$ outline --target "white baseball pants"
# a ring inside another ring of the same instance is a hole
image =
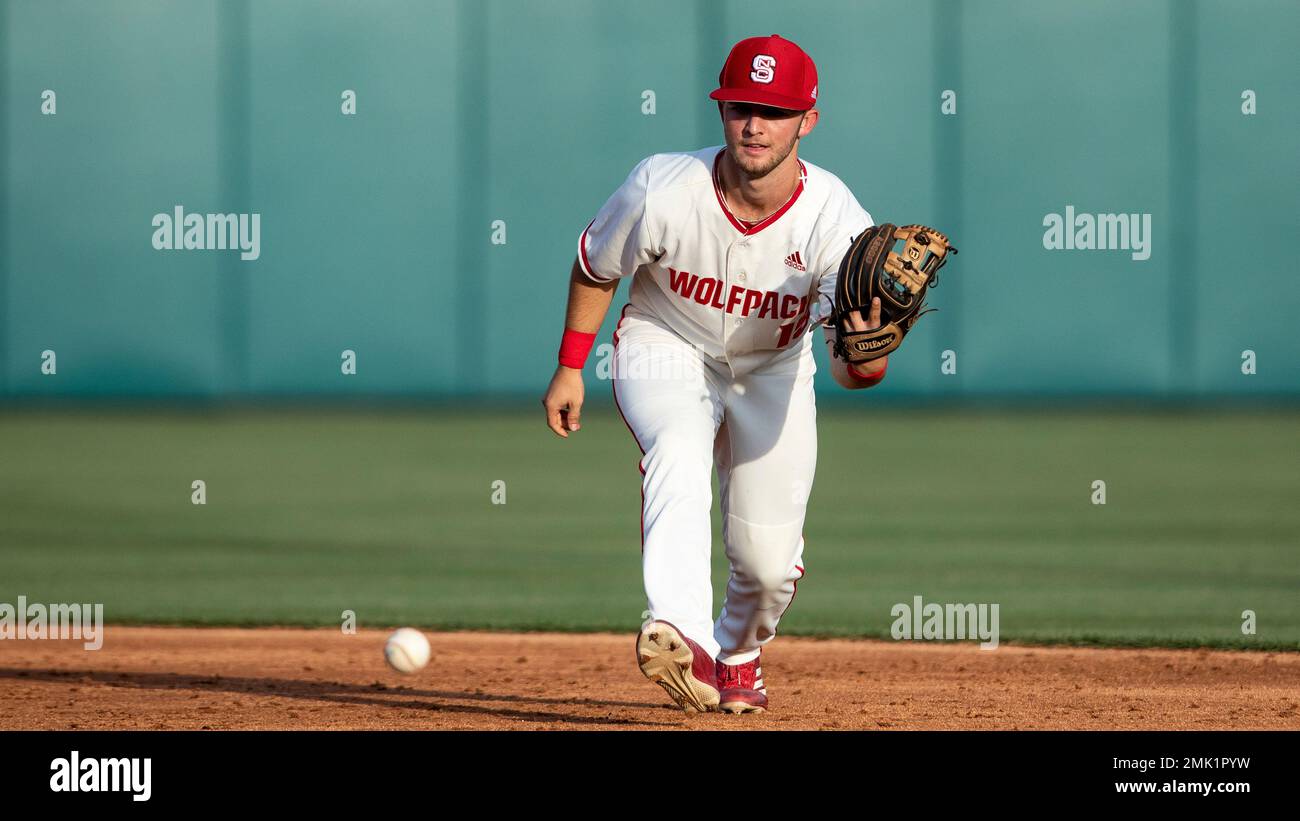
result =
[[[772,638],[804,572],[802,530],[817,459],[816,416],[811,349],[735,378],[727,364],[706,356],[674,334],[646,320],[620,322],[612,373],[616,403],[643,453],[639,466],[643,475],[642,542],[644,580],[650,618],[670,621],[722,662],[733,664],[749,661]],[[713,619],[711,572],[711,473],[717,467],[725,549],[731,567],[722,612]]]

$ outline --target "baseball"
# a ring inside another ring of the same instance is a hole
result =
[[[428,640],[419,630],[405,627],[397,630],[387,638],[384,650],[385,661],[395,670],[402,673],[413,673],[426,666],[430,658],[431,650]]]

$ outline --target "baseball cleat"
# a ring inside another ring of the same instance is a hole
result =
[[[760,664],[761,652],[760,656],[748,662],[737,665],[728,665],[720,661],[716,662],[716,673],[717,685],[720,692],[719,709],[724,712],[733,713],[764,712],[767,706],[767,697]]]
[[[708,653],[669,622],[653,621],[643,627],[637,638],[637,657],[640,670],[647,678],[663,687],[676,704],[687,712],[706,712],[717,709],[719,694],[715,684],[715,661]]]

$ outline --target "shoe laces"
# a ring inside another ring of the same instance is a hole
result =
[[[755,672],[758,662],[758,658],[738,665],[732,665],[718,662],[718,672],[717,676],[720,689],[738,688],[753,689],[755,681]]]

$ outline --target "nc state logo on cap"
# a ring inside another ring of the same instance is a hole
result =
[[[755,37],[742,40],[733,47],[719,75],[719,87],[709,95],[713,100],[743,102],[796,110],[809,110],[816,104],[818,80],[814,61],[796,44],[775,34],[768,37]]]
[[[753,69],[750,73],[750,79],[755,82],[768,84],[773,81],[776,62],[775,58],[769,55],[763,54],[758,54],[753,59]]]

